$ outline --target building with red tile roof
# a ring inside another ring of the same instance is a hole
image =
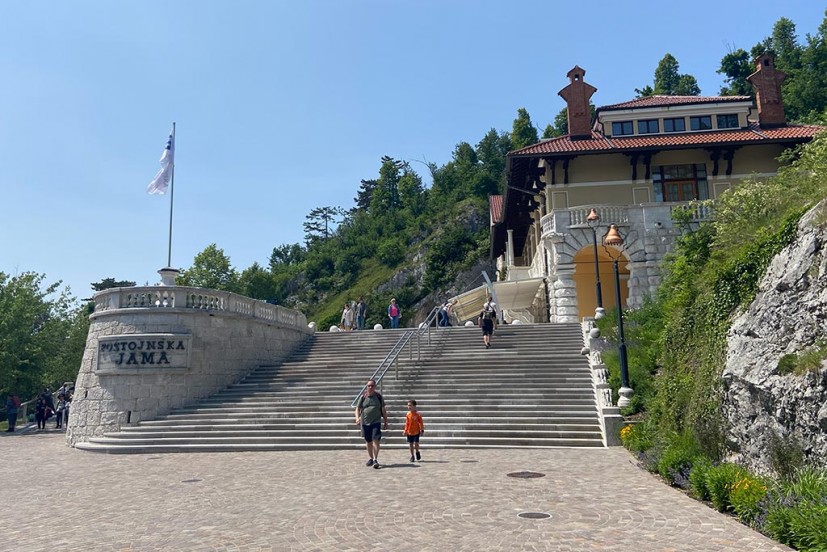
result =
[[[659,264],[683,230],[671,222],[674,209],[690,209],[697,224],[710,214],[709,202],[747,177],[767,178],[777,174],[779,156],[785,150],[811,140],[823,127],[786,123],[780,85],[786,75],[775,69],[771,53],[756,58],[756,71],[749,77],[757,96],[649,96],[598,108],[592,121],[589,100],[597,89],[584,81],[585,70],[577,66],[567,73],[570,83],[558,93],[567,101],[569,134],[546,140],[509,153],[507,160],[507,185],[503,194],[490,199],[492,227],[491,250],[507,280],[544,279],[531,306],[515,306],[509,315],[527,321],[573,322],[592,315],[597,307],[613,307],[615,293],[606,293],[598,300],[597,282],[613,282],[611,255],[621,254],[622,302],[635,307],[659,285]],[[623,249],[598,247],[610,223],[617,224],[624,239]]]

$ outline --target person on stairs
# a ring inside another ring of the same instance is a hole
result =
[[[349,332],[353,330],[354,324],[355,314],[349,302],[345,302],[340,323],[345,332]]]
[[[355,410],[355,424],[361,425],[362,435],[365,441],[369,458],[366,464],[368,467],[372,466],[376,469],[381,469],[378,460],[382,429],[388,430],[388,417],[384,401],[380,393],[376,392],[376,381],[371,379],[367,382],[366,389]],[[381,426],[384,419],[384,427]]]
[[[478,322],[482,330],[484,344],[486,349],[490,348],[490,343],[491,337],[496,327],[497,320],[496,305],[491,296],[489,295],[478,318]]]
[[[388,307],[388,315],[390,322],[391,329],[395,329],[399,327],[399,322],[401,314],[401,311],[397,303],[394,297]]]

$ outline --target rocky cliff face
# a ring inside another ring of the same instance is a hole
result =
[[[734,321],[727,338],[727,363],[724,373],[724,413],[729,423],[728,444],[736,453],[734,459],[760,471],[769,470],[773,449],[779,442],[788,444],[800,443],[807,460],[822,465],[827,461],[827,361],[821,360],[821,370],[800,375],[779,373],[778,364],[783,355],[800,353],[812,348],[827,337],[827,205],[823,202],[803,217],[799,224],[796,240],[774,259],[760,284],[759,291],[750,308]]]

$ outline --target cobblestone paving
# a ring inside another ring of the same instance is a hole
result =
[[[705,552],[790,550],[664,485],[634,465],[623,449],[486,450],[423,450],[423,462],[410,464],[405,450],[382,450],[383,470],[367,469],[365,451],[106,455],[66,448],[62,435],[51,431],[41,434],[0,436],[4,513],[0,528],[0,549],[18,552],[41,551],[357,551],[366,550],[393,551],[574,551],[609,550]],[[544,472],[545,478],[515,479],[505,474],[521,471]],[[549,519],[522,519],[520,512],[551,513]]]

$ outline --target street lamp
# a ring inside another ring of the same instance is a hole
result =
[[[621,386],[619,392],[618,406],[622,408],[629,406],[633,392],[629,382],[627,351],[624,332],[618,261],[623,256],[622,249],[624,241],[616,224],[612,224],[603,239],[603,247],[612,259],[613,263],[615,281],[616,303],[618,315],[619,353],[621,377]]]
[[[597,240],[597,236],[596,231],[600,222],[600,217],[595,208],[591,208],[586,220],[593,233],[593,243],[595,267],[596,285],[596,293],[597,307],[595,310],[595,320],[602,319],[605,315],[605,310],[602,304],[602,295],[599,268],[599,264]]]

